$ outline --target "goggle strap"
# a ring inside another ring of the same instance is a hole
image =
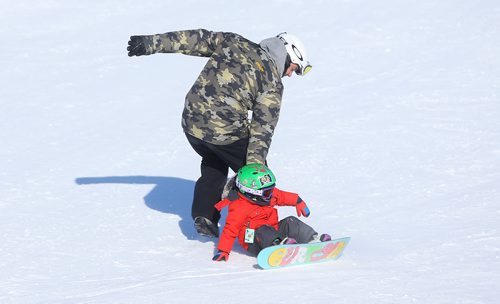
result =
[[[236,184],[238,188],[246,193],[249,193],[254,195],[261,196],[263,195],[263,190],[254,189],[247,187],[244,185],[240,183],[238,179],[236,179]]]

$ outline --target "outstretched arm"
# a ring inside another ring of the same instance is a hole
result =
[[[217,47],[217,46],[224,38],[224,33],[220,32],[214,32],[203,29],[196,30],[189,30],[169,32],[163,34],[131,36],[127,46],[128,56],[134,56],[149,55],[157,53],[179,53],[196,56],[205,57],[210,57]]]
[[[213,258],[214,261],[227,261],[235,240],[238,236],[240,230],[243,226],[246,218],[245,213],[237,212],[238,206],[231,204],[229,199],[224,199],[215,205],[216,209],[220,210],[229,204],[229,208],[227,217],[226,222],[219,240],[217,248],[217,252]]]
[[[273,191],[273,197],[275,205],[284,206],[296,206],[297,216],[301,216],[308,217],[310,214],[310,210],[306,204],[298,194],[290,192],[285,191],[275,188]]]

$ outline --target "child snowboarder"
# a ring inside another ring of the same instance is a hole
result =
[[[218,251],[213,258],[214,261],[227,261],[235,239],[238,238],[240,246],[255,256],[263,249],[270,246],[281,244],[306,243],[316,241],[331,241],[330,235],[326,234],[319,235],[313,228],[293,216],[288,217],[278,222],[278,216],[276,206],[295,206],[299,217],[303,216],[308,217],[310,212],[306,204],[296,193],[286,192],[275,187],[276,180],[272,170],[261,164],[249,164],[238,170],[234,186],[226,198],[214,205],[220,212],[225,206],[229,206],[227,219],[217,247]]]

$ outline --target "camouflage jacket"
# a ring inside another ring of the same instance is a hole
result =
[[[275,63],[268,54],[257,44],[248,40],[237,34],[225,32],[213,32],[201,29],[197,30],[178,31],[154,35],[144,36],[147,55],[158,53],[179,53],[210,58],[186,97],[184,110],[182,116],[182,126],[185,132],[201,140],[218,145],[229,144],[241,139],[249,139],[246,163],[264,163],[268,152],[279,115],[283,90],[283,85]],[[249,119],[249,110],[252,114]]]

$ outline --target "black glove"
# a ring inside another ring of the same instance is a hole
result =
[[[137,56],[146,55],[146,48],[145,48],[143,36],[131,36],[129,41],[128,42],[128,46],[127,48],[128,52],[128,56],[132,57],[133,56]]]

